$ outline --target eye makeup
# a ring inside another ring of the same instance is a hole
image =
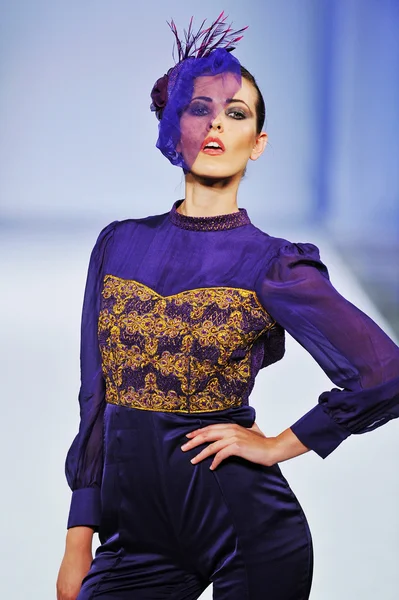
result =
[[[197,117],[208,116],[212,112],[211,107],[212,102],[202,102],[197,100],[193,100],[183,111],[192,116],[199,116]],[[241,120],[247,118],[252,115],[246,113],[248,112],[240,107],[233,107],[229,106],[226,110],[226,115],[231,116],[236,120]]]

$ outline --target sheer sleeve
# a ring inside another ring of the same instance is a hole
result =
[[[260,300],[271,316],[311,354],[334,384],[343,389],[334,388],[321,394],[316,405],[294,424],[291,428],[302,443],[325,459],[349,434],[361,434],[372,430],[399,416],[399,348],[370,318],[338,293],[330,282],[327,268],[320,260],[318,248],[312,244],[291,244],[287,243],[268,265],[259,290]]]
[[[66,479],[72,491],[72,495],[67,528],[81,525],[88,526],[97,531],[99,526],[101,509],[100,500],[100,489],[103,466],[103,419],[105,403],[105,383],[102,375],[101,358],[97,335],[97,330],[101,290],[105,257],[113,236],[115,221],[102,230],[91,253],[84,295],[81,324],[80,361],[81,380],[79,393],[80,419],[79,430],[67,454],[65,466]]]

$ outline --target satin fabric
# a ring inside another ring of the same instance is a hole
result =
[[[269,468],[234,457],[227,459],[214,471],[209,470],[211,457],[194,466],[189,461],[205,444],[184,454],[181,449],[186,433],[200,427],[216,423],[236,423],[244,427],[251,427],[255,419],[255,410],[249,406],[197,416],[137,410],[109,404],[105,410],[105,457],[100,530],[100,546],[88,575],[84,580],[78,600],[101,598],[108,600],[149,599],[195,599],[213,581],[214,599],[221,600],[302,600],[308,598],[312,575],[313,561],[311,537],[304,514],[277,465]]]

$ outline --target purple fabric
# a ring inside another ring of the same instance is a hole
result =
[[[100,487],[96,485],[95,487],[82,488],[78,489],[73,492],[71,502],[71,508],[67,525],[67,528],[81,525],[83,523],[87,526],[97,530],[101,519],[101,492]]]
[[[103,462],[103,424],[105,384],[102,374],[100,353],[97,334],[97,328],[104,262],[108,245],[114,233],[115,221],[103,229],[91,253],[83,303],[81,327],[80,362],[81,381],[79,394],[80,420],[79,432],[75,438],[68,453],[65,468],[67,481],[73,491],[68,522],[68,527],[85,524],[97,530],[99,521],[99,507]]]
[[[352,433],[365,433],[399,416],[399,348],[369,317],[340,295],[330,282],[327,269],[320,259],[318,248],[311,244],[285,244],[271,260],[259,287],[259,297],[267,310],[303,347],[309,351],[331,380],[342,389],[333,389],[320,394],[318,406],[294,424],[291,429],[303,443],[324,458]]]
[[[241,69],[239,61],[228,51],[218,47],[207,56],[202,58],[189,58],[177,64],[169,74],[168,93],[168,100],[162,111],[162,118],[159,124],[159,134],[156,146],[172,164],[189,171],[200,151],[201,145],[209,133],[211,123],[220,112],[225,108],[227,99],[232,98],[241,87]],[[195,105],[191,103],[193,96],[195,79],[202,76],[209,76],[209,84],[206,88],[206,96],[210,98],[211,102],[198,101]],[[190,135],[182,136],[181,119],[183,115],[188,122],[186,129],[190,128]],[[161,94],[165,82],[159,80]],[[185,142],[183,147],[178,147],[179,143]],[[210,77],[220,74],[221,78]]]
[[[308,600],[312,574],[312,545],[309,529],[300,506],[277,465],[266,467],[235,457],[228,458],[214,472],[209,469],[211,457],[194,466],[189,462],[205,445],[183,453],[181,449],[186,433],[194,428],[219,423],[234,423],[249,428],[256,418],[253,407],[245,406],[218,413],[206,413],[196,416],[129,409],[121,406],[107,405],[104,416],[106,445],[102,494],[102,514],[99,531],[100,544],[89,572],[84,580],[77,600],[101,599],[106,600],[195,600],[212,581],[215,600]]]
[[[318,405],[291,427],[303,443],[325,458],[351,433],[365,433],[399,415],[399,349],[373,321],[341,296],[330,283],[326,267],[321,263],[317,248],[311,244],[296,244],[267,235],[254,226],[244,212],[235,215],[221,215],[218,220],[179,216],[176,203],[170,212],[144,219],[132,219],[111,223],[101,232],[91,255],[83,306],[81,336],[81,386],[79,397],[81,420],[78,434],[72,444],[66,460],[66,476],[74,495],[69,522],[74,525],[98,525],[98,511],[92,503],[93,517],[89,516],[90,507],[83,507],[76,495],[83,499],[86,489],[100,490],[103,482],[103,443],[111,443],[103,431],[106,402],[105,377],[111,382],[124,370],[118,360],[135,361],[136,333],[124,332],[120,322],[112,326],[111,321],[119,311],[125,311],[123,320],[157,305],[147,298],[162,296],[167,317],[180,319],[182,307],[179,303],[167,301],[168,297],[188,291],[239,288],[252,299],[255,291],[259,302],[257,310],[269,315],[278,323],[263,334],[264,319],[241,321],[245,316],[239,311],[234,321],[233,340],[245,339],[250,329],[256,334],[249,344],[234,341],[229,347],[231,352],[220,366],[220,376],[235,368],[237,361],[248,365],[248,377],[240,392],[242,405],[246,405],[259,369],[281,359],[284,353],[284,329],[309,351],[334,383],[342,389],[322,392]],[[102,298],[105,276],[139,283],[137,297],[133,293],[126,306],[112,296]],[[119,394],[127,385],[137,390],[142,388],[149,373],[148,366],[127,371],[118,384],[107,387],[107,393],[116,392],[109,401],[120,402]],[[173,376],[181,343],[178,336],[165,338],[160,330],[158,342],[160,351],[168,353]],[[205,359],[217,360],[219,349],[197,345],[193,347],[206,381]],[[100,344],[103,350],[111,333],[114,337],[108,361],[110,368],[103,373]],[[219,311],[213,306],[210,320],[221,323],[230,312]],[[159,387],[155,369],[147,382]],[[154,312],[149,311],[149,326],[154,327]],[[193,388],[189,386],[183,393],[186,399]],[[153,292],[143,293],[139,286],[145,286]],[[199,303],[198,309],[206,311],[208,305]],[[148,357],[154,346],[149,338]],[[208,380],[210,402],[213,387]],[[104,328],[99,327],[100,310]],[[166,385],[170,387],[172,379],[166,379]],[[198,418],[188,412],[186,418]]]

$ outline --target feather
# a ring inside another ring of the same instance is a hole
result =
[[[235,44],[242,39],[243,35],[240,35],[249,27],[247,26],[237,31],[233,31],[232,27],[226,23],[227,17],[223,10],[209,27],[204,28],[206,20],[202,22],[197,32],[193,32],[193,17],[191,17],[187,31],[183,30],[183,37],[180,38],[174,21],[167,22],[175,38],[178,56],[177,62],[173,52],[173,57],[176,64],[181,61],[191,57],[199,58],[207,56],[217,48],[224,48],[230,52],[235,49]]]

